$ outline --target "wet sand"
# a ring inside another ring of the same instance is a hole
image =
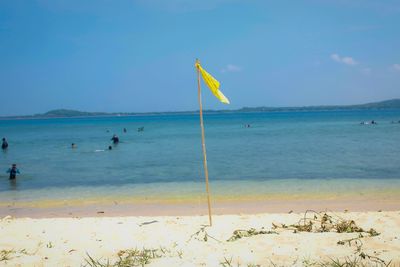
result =
[[[112,202],[94,201],[87,203],[71,202],[60,203],[56,205],[45,205],[41,202],[33,202],[28,205],[22,205],[19,203],[11,203],[0,205],[0,218],[9,215],[18,218],[27,217],[36,218],[75,217],[85,217],[148,216],[169,216],[196,215],[204,215],[208,214],[207,204],[203,198],[196,201],[188,201],[188,203],[161,201],[130,201]],[[391,195],[386,197],[357,196],[328,199],[295,199],[245,200],[225,200],[213,201],[212,206],[212,213],[217,215],[232,214],[282,213],[293,212],[303,212],[309,209],[319,211],[336,211],[338,212],[349,211],[363,212],[368,211],[395,211],[399,209],[400,205],[400,196]]]

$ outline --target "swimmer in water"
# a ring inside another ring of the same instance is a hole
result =
[[[119,142],[119,138],[115,133],[111,139],[112,140],[114,144],[118,144]]]
[[[16,179],[16,175],[21,173],[19,171],[17,168],[16,164],[12,164],[12,167],[7,170],[7,173],[11,174],[9,176],[10,181],[11,180],[15,180]]]
[[[8,143],[6,139],[7,138],[2,138],[2,149],[4,150],[8,148]]]

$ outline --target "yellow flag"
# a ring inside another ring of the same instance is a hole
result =
[[[229,100],[227,99],[219,89],[220,83],[212,76],[202,68],[199,61],[197,59],[195,65],[195,66],[200,72],[205,83],[209,88],[211,91],[221,102],[226,104],[230,104]]]

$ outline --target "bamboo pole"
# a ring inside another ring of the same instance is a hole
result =
[[[206,153],[205,138],[203,121],[202,102],[201,94],[200,77],[200,72],[199,68],[197,68],[197,72],[198,92],[199,110],[200,118],[200,122],[202,138],[202,142],[203,160],[204,170],[205,174],[206,188],[208,205],[209,219],[210,226],[212,226],[211,205],[210,198],[209,181],[208,177],[207,158]]]

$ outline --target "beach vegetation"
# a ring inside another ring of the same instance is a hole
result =
[[[7,250],[4,249],[0,251],[0,262],[5,262],[11,260],[15,258],[21,257],[21,255],[33,255],[37,252],[29,253],[26,249],[16,250],[13,249]]]
[[[182,259],[183,255],[183,251],[182,250],[178,250],[180,251],[177,251],[177,254],[180,259]]]
[[[375,259],[373,258],[369,258],[367,259],[360,256],[354,256],[352,257],[346,257],[342,259],[331,259],[324,261],[319,262],[315,262],[308,260],[303,261],[303,266],[310,267],[314,266],[317,267],[369,267],[373,266],[378,267],[387,267],[391,266],[391,262],[387,263],[380,259],[375,257]]]
[[[364,237],[361,233],[356,237],[352,238],[343,240],[340,240],[336,243],[339,245],[343,245],[348,244],[348,245],[350,248],[353,244],[356,248],[356,252],[361,252],[361,251],[363,244],[362,240],[360,239]]]
[[[224,267],[230,267],[234,266],[232,264],[233,259],[232,257],[228,259],[225,257],[224,256],[224,261],[220,262],[220,265]]]
[[[208,226],[203,226],[205,227],[201,227],[198,231],[191,235],[188,241],[188,242],[193,238],[198,239],[196,240],[207,242],[209,239],[210,238],[216,241],[221,243],[221,241],[210,235],[209,235],[205,229]]]
[[[97,259],[97,260],[92,257],[87,253],[87,258],[85,260],[86,264],[82,266],[87,267],[110,267],[115,266],[110,264],[109,260],[108,258],[106,262],[101,261],[103,260],[101,259]]]
[[[235,230],[232,235],[227,241],[231,242],[239,239],[244,237],[248,237],[263,234],[280,234],[275,230],[281,229],[288,230],[293,230],[294,233],[303,232],[326,232],[349,233],[366,233],[372,237],[381,234],[372,228],[367,231],[362,228],[358,226],[354,220],[346,220],[337,216],[334,216],[327,213],[321,213],[314,211],[309,210],[305,212],[304,217],[296,224],[287,225],[285,224],[272,223],[272,230],[267,231],[262,229],[263,230],[258,231],[252,227],[248,230]]]
[[[152,259],[160,258],[161,256],[159,250],[155,249],[145,249],[141,250],[135,249],[129,249],[127,250],[122,250],[118,252],[118,256],[119,258],[115,266],[121,267],[128,266],[143,266],[147,264],[149,264]]]
[[[339,245],[343,245],[348,244],[349,247],[353,246],[354,244],[355,248],[356,248],[354,252],[355,256],[352,262],[352,263],[357,262],[361,262],[361,265],[343,265],[344,266],[363,266],[364,262],[367,261],[370,263],[373,263],[373,266],[390,266],[391,262],[391,261],[387,262],[384,260],[376,256],[370,255],[365,252],[362,250],[363,246],[362,238],[366,237],[360,233],[358,237],[353,238],[344,240],[340,240],[336,243]],[[369,267],[372,264],[368,264]],[[337,265],[337,266],[341,266],[341,265]]]
[[[221,261],[220,264],[222,267],[232,267],[236,266],[238,267],[243,266],[239,263],[238,262],[235,266],[232,262],[233,262],[233,257],[228,258],[224,257],[224,261]],[[259,267],[262,265],[254,264],[248,264],[245,266],[250,267]]]
[[[338,259],[330,259],[326,261],[319,262],[307,261],[303,261],[304,266],[309,267],[313,266],[318,267],[361,267],[368,266],[370,265],[365,265],[365,263],[361,262],[361,260],[356,257],[350,258],[352,257],[346,257],[346,258],[342,260]]]
[[[160,258],[168,252],[168,250],[164,248],[162,249],[148,249],[144,248],[141,250],[137,249],[133,249],[121,250],[117,253],[118,259],[113,263],[110,262],[110,259],[95,259],[87,253],[87,257],[85,260],[85,267],[127,267],[144,266],[150,263],[154,259]]]
[[[12,255],[16,253],[15,250],[11,249],[12,250],[1,250],[0,253],[0,262],[5,261],[11,260],[13,258]]]
[[[261,230],[259,231],[253,228],[246,230],[235,230],[232,236],[226,241],[231,242],[246,237],[262,234],[279,234],[278,230],[286,231],[287,230],[291,230],[295,233],[301,232],[318,233],[326,232],[347,233],[357,233],[357,236],[349,239],[339,240],[336,245],[347,245],[350,247],[355,247],[353,256],[342,259],[331,259],[327,261],[319,262],[308,260],[303,261],[303,266],[334,267],[350,267],[377,266],[381,267],[386,266],[390,266],[391,262],[387,262],[381,258],[367,254],[363,249],[363,243],[362,239],[368,237],[374,237],[381,234],[374,229],[364,230],[353,220],[344,219],[336,215],[325,212],[319,212],[308,210],[297,224],[288,225],[284,224],[272,223],[272,231]],[[221,266],[233,266],[232,261],[225,258],[225,261],[221,262]],[[276,265],[271,262],[274,267]]]
[[[315,261],[308,258],[302,260],[301,266],[308,267],[373,267],[388,267],[392,266],[391,263],[392,262],[386,263],[379,258],[373,259],[362,258],[361,256],[351,256],[341,259],[337,259],[339,258],[333,259],[331,258],[326,260],[320,261]],[[244,266],[251,267],[270,266],[274,267],[289,266],[293,266],[290,264],[289,265],[285,264],[281,265],[270,261],[269,265],[264,265],[252,264],[242,265],[239,263],[233,263],[232,257],[228,258],[224,257],[224,261],[220,262],[220,266],[227,267],[235,267],[233,266],[239,267]],[[297,266],[295,261],[292,265]]]
[[[366,231],[362,228],[358,226],[354,220],[347,220],[340,217],[336,215],[326,213],[318,212],[311,210],[307,210],[304,215],[304,217],[300,219],[298,223],[289,225],[272,223],[272,229],[288,229],[293,230],[294,233],[301,232],[326,232],[349,233],[367,233],[371,236],[376,236],[380,234],[376,230],[372,228]]]

